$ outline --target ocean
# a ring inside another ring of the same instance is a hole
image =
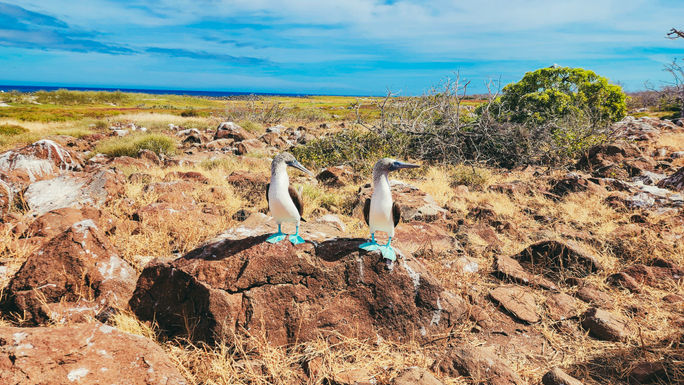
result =
[[[196,96],[219,97],[224,97],[250,95],[273,96],[302,97],[311,96],[310,94],[267,93],[245,92],[223,91],[182,90],[147,89],[127,88],[101,88],[81,87],[59,86],[38,86],[16,85],[0,85],[0,91],[8,92],[9,91],[29,92],[44,91],[52,91],[62,89],[81,91],[117,91],[133,93],[141,93],[165,95],[185,95]]]

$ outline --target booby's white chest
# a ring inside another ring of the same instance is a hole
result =
[[[378,231],[386,232],[390,236],[394,236],[394,223],[392,213],[392,208],[393,202],[389,182],[386,176],[381,176],[378,181],[374,181],[374,188],[371,200],[369,215],[369,225],[371,233]]]
[[[271,215],[275,218],[277,223],[288,222],[299,222],[300,218],[300,215],[288,191],[289,183],[289,179],[285,170],[281,172],[276,172],[272,175],[268,193],[268,202]]]

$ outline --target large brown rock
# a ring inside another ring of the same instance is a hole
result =
[[[322,242],[318,247],[310,243],[294,246],[286,241],[275,244],[265,243],[266,235],[235,239],[224,238],[207,244],[172,262],[154,262],[144,268],[129,304],[141,320],[155,320],[163,332],[170,336],[183,335],[195,340],[211,341],[239,330],[246,330],[255,335],[264,335],[272,344],[281,345],[310,340],[320,335],[340,333],[344,335],[375,339],[378,335],[396,340],[403,341],[444,330],[462,316],[465,310],[464,301],[443,289],[421,264],[410,258],[401,258],[390,268],[378,253],[368,253],[358,249],[361,239],[338,239]]]
[[[537,323],[540,319],[538,314],[537,307],[533,294],[529,289],[515,285],[504,285],[490,291],[491,298],[518,319],[528,323]]]
[[[53,176],[63,171],[77,171],[82,169],[81,161],[76,154],[68,150],[51,140],[43,139],[22,148],[5,152],[0,155],[0,171],[8,173],[11,181],[22,182],[32,182]]]
[[[50,211],[35,219],[22,234],[23,237],[42,237],[50,239],[62,233],[76,223],[85,220],[90,219],[103,230],[111,226],[111,219],[103,219],[101,210],[91,207],[76,208],[68,207]]]
[[[82,319],[86,316],[95,316],[111,309],[124,309],[135,287],[136,274],[134,269],[118,256],[114,248],[92,220],[85,220],[74,224],[67,230],[43,245],[41,249],[31,254],[11,280],[4,293],[3,304],[5,311],[15,312],[22,316],[27,324],[41,324],[49,321],[60,322]]]
[[[96,323],[88,323],[65,326],[30,328],[0,327],[0,383],[5,384],[40,385],[53,384],[89,384],[179,385],[187,384],[174,364],[157,344],[142,337],[121,332],[107,325]]]
[[[238,155],[243,155],[259,153],[265,152],[266,147],[267,147],[265,143],[257,139],[248,139],[238,142],[235,146],[235,153]]]
[[[434,222],[428,223],[417,221],[412,221],[405,223],[400,223],[396,228],[392,244],[396,246],[406,253],[414,255],[429,253],[439,254],[442,253],[458,253],[464,251],[457,239],[449,232],[445,223],[441,222]]]
[[[668,177],[658,182],[658,187],[671,189],[677,191],[684,192],[684,167],[681,167],[674,173]]]
[[[549,319],[550,318],[555,321],[560,321],[571,318],[577,317],[579,314],[579,307],[577,302],[574,297],[564,293],[555,293],[550,295],[546,299],[545,304],[548,310]]]
[[[546,240],[531,245],[516,255],[511,258],[518,260],[528,262],[533,266],[535,270],[546,272],[551,271],[561,272],[566,276],[570,276],[583,277],[587,275],[603,269],[603,267],[597,256],[593,254],[578,244],[571,241]]]
[[[495,262],[494,268],[497,275],[504,278],[507,278],[517,283],[541,287],[546,289],[555,290],[558,288],[555,284],[544,277],[532,274],[523,268],[517,260],[507,256],[497,256]]]
[[[433,197],[411,185],[393,180],[389,180],[394,202],[400,205],[402,221],[409,221],[414,220],[428,222],[446,218],[447,211],[436,203]],[[363,218],[363,209],[366,199],[371,198],[372,190],[371,184],[366,184],[359,189],[359,199],[354,210],[355,215],[360,218]]]
[[[542,379],[542,385],[582,385],[582,382],[572,377],[560,369],[555,367],[545,374]]]
[[[495,354],[492,348],[464,346],[452,349],[434,362],[433,369],[438,373],[452,377],[465,376],[471,378],[474,382],[479,384],[500,385],[521,385],[526,383],[507,364]]]
[[[612,341],[625,341],[629,336],[629,329],[626,321],[623,317],[599,308],[592,307],[582,314],[582,326],[589,331],[591,335],[598,339]]]
[[[49,211],[67,207],[99,206],[122,194],[125,180],[123,174],[110,170],[101,170],[92,174],[80,173],[59,176],[55,178],[43,180],[30,184],[23,195],[25,201],[31,211],[35,215],[41,215]]]

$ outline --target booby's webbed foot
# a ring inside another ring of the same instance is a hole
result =
[[[305,243],[305,241],[302,237],[297,234],[294,234],[289,236],[289,241],[294,245]]]
[[[359,248],[368,251],[374,251],[379,249],[380,245],[379,245],[374,241],[370,241],[372,242],[367,242],[360,245],[359,244]]]
[[[273,234],[266,239],[267,242],[274,244],[279,242],[285,239],[286,236],[287,235],[281,232],[279,232],[274,234]]]
[[[396,253],[392,247],[388,245],[379,246],[383,258],[387,259],[391,261],[395,261],[396,259]]]

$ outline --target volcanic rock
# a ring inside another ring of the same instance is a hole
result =
[[[79,320],[88,315],[93,316],[111,308],[123,309],[135,287],[136,274],[134,269],[118,256],[114,248],[92,220],[85,220],[74,224],[68,229],[48,242],[39,250],[31,254],[11,280],[3,296],[3,306],[7,311],[18,312],[30,324],[40,324],[48,321],[63,322],[70,320]]]
[[[517,318],[522,321],[529,323],[537,323],[540,319],[537,313],[537,307],[531,291],[523,287],[515,285],[508,285],[498,287],[489,293],[492,299]]]
[[[542,385],[582,385],[582,382],[570,376],[559,368],[555,367],[545,374],[542,379]]]
[[[86,384],[183,385],[187,383],[174,364],[156,343],[142,337],[121,332],[107,325],[96,323],[87,323],[65,326],[30,328],[0,327],[0,383],[7,384],[40,385],[45,384]]]
[[[602,269],[603,268],[597,257],[579,245],[571,241],[567,241],[545,240],[529,246],[521,252],[513,257],[515,259],[528,262],[537,269],[544,271],[548,270],[561,271],[566,275],[570,275],[582,277]]]
[[[442,385],[444,384],[435,377],[435,376],[425,369],[414,366],[406,369],[399,374],[392,382],[393,385]]]
[[[494,353],[492,348],[464,346],[452,349],[434,362],[433,369],[434,371],[450,377],[467,376],[477,383],[493,385],[521,385],[525,383],[507,364]]]
[[[626,320],[619,316],[605,310],[598,308],[592,307],[582,314],[582,326],[589,331],[591,335],[598,339],[612,341],[623,341],[627,339],[629,335],[629,331]]]
[[[464,301],[443,289],[421,264],[411,258],[401,258],[390,268],[378,253],[368,253],[358,249],[361,239],[338,239],[322,242],[318,247],[310,243],[294,246],[286,241],[275,244],[265,243],[266,235],[235,239],[225,237],[211,242],[174,261],[149,263],[141,275],[130,305],[140,319],[156,321],[165,334],[189,336],[193,340],[211,341],[244,329],[264,336],[273,344],[280,345],[311,340],[320,334],[337,333],[363,338],[374,338],[378,335],[400,341],[444,330],[462,316],[465,310]],[[187,325],[194,325],[189,331]]]

